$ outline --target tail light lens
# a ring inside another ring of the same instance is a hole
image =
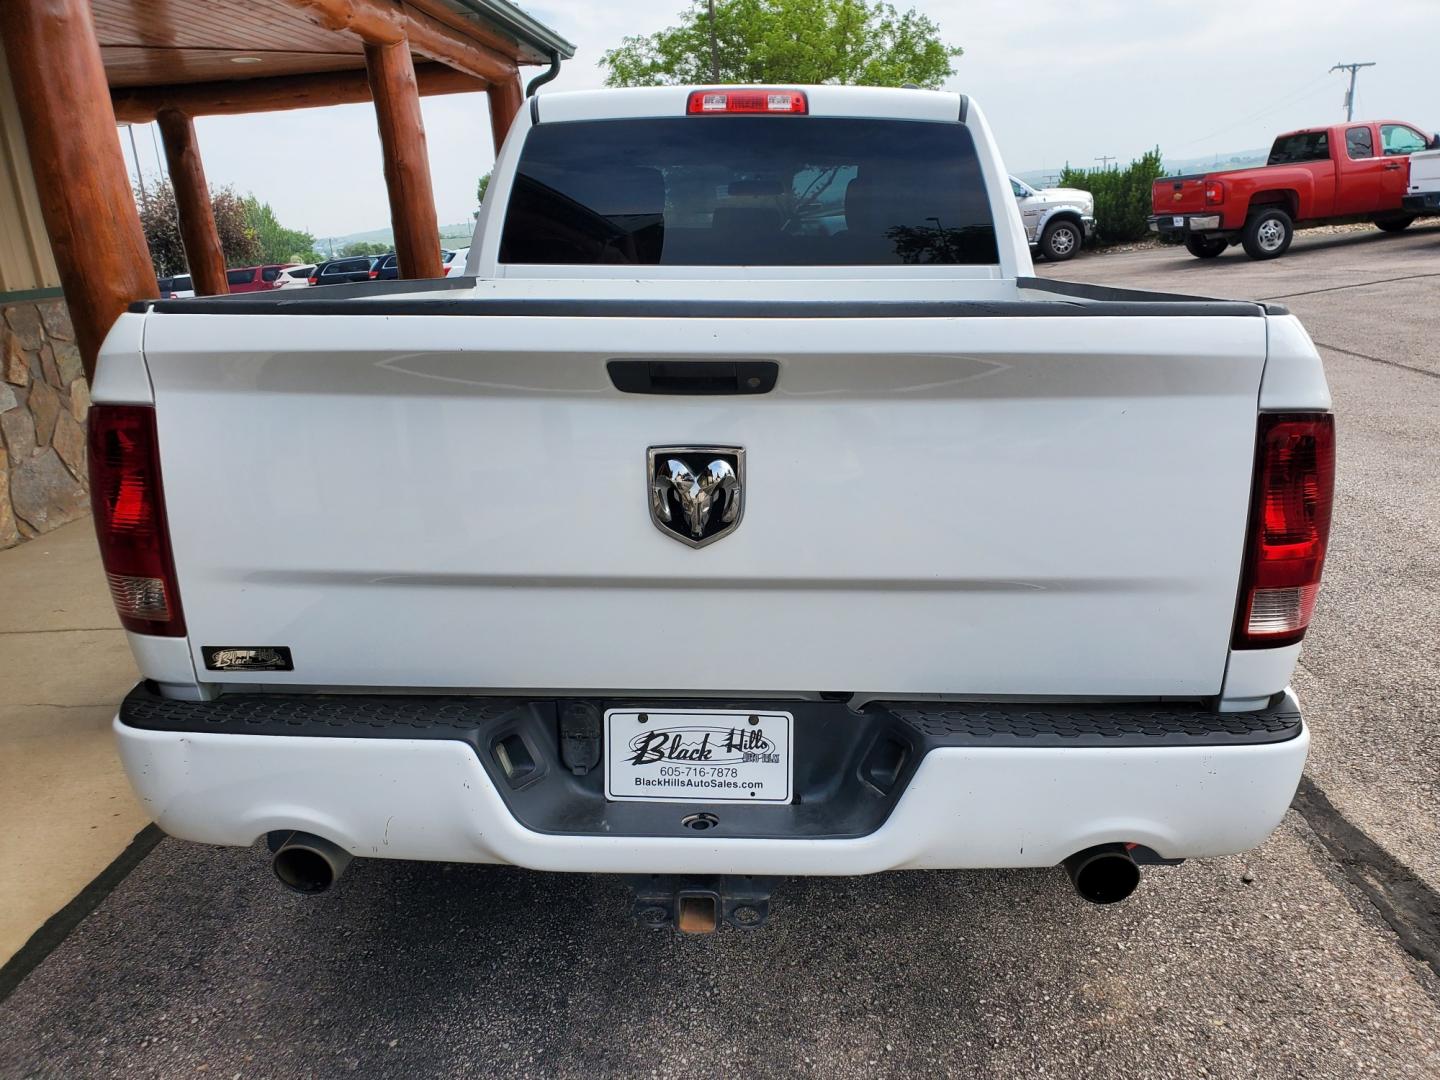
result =
[[[318,276],[312,276],[307,279],[308,285],[313,286],[318,284]]]
[[[375,280],[379,278],[379,270],[370,270],[369,273],[369,277],[371,280]]]
[[[153,407],[129,405],[95,405],[89,412],[89,469],[92,505],[102,561],[116,609],[123,626],[135,633],[181,638],[185,631],[166,518]]]
[[[1206,203],[1212,205],[1223,203],[1225,195],[1225,187],[1223,182],[1219,181],[1208,181],[1205,185],[1204,191]]]
[[[1235,648],[1265,648],[1292,644],[1302,639],[1315,608],[1328,541],[1333,497],[1335,447],[1333,417],[1329,414],[1263,414],[1260,419],[1254,485],[1241,598],[1233,642]]]
[[[690,93],[687,104],[687,113],[691,115],[720,114],[808,114],[808,101],[804,92],[791,90],[761,89],[748,88],[741,90],[703,90]]]

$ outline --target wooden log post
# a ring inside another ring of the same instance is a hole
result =
[[[176,200],[182,242],[196,295],[223,295],[229,292],[226,274],[226,263],[214,217],[193,122],[190,117],[175,109],[163,109],[157,117]]]
[[[369,83],[379,130],[400,277],[431,278],[443,276],[438,227],[418,87],[408,42],[402,40],[393,44],[365,43],[364,50]]]
[[[492,83],[487,90],[487,95],[495,151],[499,151],[515,117],[524,103],[524,96],[520,78],[518,74],[504,80]]]
[[[6,51],[44,219],[87,376],[93,380],[96,359],[106,333],[131,301],[158,296],[158,287],[124,163],[89,0],[0,0],[0,35]]]

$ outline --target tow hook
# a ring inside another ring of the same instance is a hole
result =
[[[634,916],[641,925],[654,930],[672,929],[687,934],[707,934],[715,932],[722,924],[741,930],[755,930],[767,922],[775,878],[737,875],[720,876],[643,875],[630,878]]]

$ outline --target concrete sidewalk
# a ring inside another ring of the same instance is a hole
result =
[[[147,822],[120,769],[109,728],[117,704],[138,677],[107,592],[90,521],[85,519],[0,553],[0,964],[9,959],[35,931],[105,868]]]

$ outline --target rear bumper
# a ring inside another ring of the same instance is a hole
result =
[[[1205,235],[1223,232],[1223,216],[1218,211],[1202,214],[1152,215],[1147,218],[1149,230],[1166,236],[1182,237],[1190,235]]]
[[[596,795],[597,777],[574,777],[553,759],[545,703],[429,698],[357,698],[353,721],[345,718],[346,699],[248,696],[205,703],[164,702],[138,689],[115,722],[122,760],[139,796],[162,828],[176,837],[220,845],[248,845],[267,832],[296,829],[326,837],[358,856],[515,864],[542,870],[630,873],[851,875],[898,869],[1049,866],[1084,848],[1117,841],[1143,844],[1167,859],[1234,853],[1260,844],[1279,822],[1296,790],[1309,739],[1291,694],[1260,714],[1201,714],[1186,706],[1017,706],[893,704],[852,712],[843,705],[795,702],[798,804],[772,807],[727,804],[607,803]],[[487,755],[496,738],[521,733],[544,767],[539,778],[511,791]],[[888,781],[868,768],[873,747],[897,739],[910,751]],[[681,827],[680,818],[699,809],[713,810],[720,824],[702,835]],[[807,742],[823,767],[807,780],[802,752]]]
[[[1403,196],[1402,201],[1403,210],[1418,214],[1440,214],[1440,191],[1435,191]]]

